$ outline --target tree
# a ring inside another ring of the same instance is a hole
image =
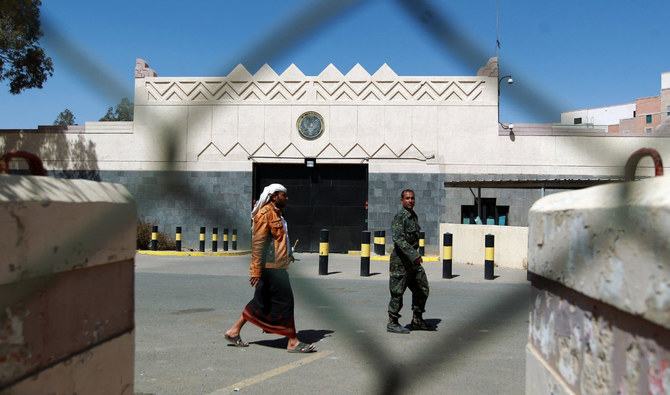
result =
[[[129,99],[124,97],[116,107],[116,109],[109,107],[106,114],[103,117],[98,120],[100,121],[132,121],[134,116],[134,108],[133,104]]]
[[[53,67],[51,58],[47,57],[44,51],[38,44],[38,40],[44,34],[40,29],[40,12],[41,0],[0,0],[0,81],[9,80],[10,93],[17,94],[26,89],[33,88],[42,88],[43,84],[53,73]]]
[[[73,113],[68,109],[67,108],[61,112],[58,116],[54,122],[54,125],[59,126],[65,126],[74,125],[75,123],[75,117]]]

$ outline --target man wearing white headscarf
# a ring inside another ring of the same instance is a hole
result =
[[[240,338],[241,327],[248,321],[258,326],[267,332],[279,334],[288,338],[287,351],[294,353],[307,353],[315,351],[315,346],[298,341],[294,321],[294,300],[287,270],[291,259],[291,249],[288,238],[287,226],[281,211],[286,205],[288,200],[286,188],[280,184],[272,184],[265,187],[251,213],[253,219],[252,260],[250,267],[250,285],[255,288],[254,298],[248,303],[239,319],[225,334],[225,338],[232,344],[239,347],[245,347],[249,345]]]

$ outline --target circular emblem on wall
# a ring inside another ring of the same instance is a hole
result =
[[[307,139],[312,140],[320,137],[324,130],[324,122],[322,116],[316,112],[310,111],[304,113],[298,118],[297,123],[297,128],[301,136]]]

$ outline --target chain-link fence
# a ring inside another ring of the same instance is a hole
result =
[[[361,359],[374,363],[379,379],[378,393],[401,393],[416,382],[438,371],[456,355],[468,350],[445,346],[448,341],[437,332],[436,340],[429,348],[416,350],[416,359],[400,365],[390,362],[384,349],[378,346],[368,333],[356,333],[351,338],[351,348],[358,351]],[[243,64],[255,64],[264,63],[281,54],[309,35],[318,31],[320,27],[336,19],[345,12],[354,12],[364,0],[324,0],[311,3],[246,52],[240,59]],[[436,41],[435,51],[451,52],[474,70],[486,64],[489,54],[474,41],[459,31],[445,13],[434,9],[429,2],[418,0],[396,0],[397,5],[414,20],[419,27],[426,30]],[[127,88],[110,75],[83,51],[71,42],[48,20],[42,20],[45,36],[55,51],[90,84],[98,89],[100,95],[115,98],[127,96]],[[166,166],[158,183],[165,191],[165,199],[187,199],[203,207],[212,206],[212,201],[184,180],[189,174],[175,169],[179,130],[173,124],[161,125],[162,134],[155,142],[162,145],[161,150]],[[526,107],[528,111],[549,119],[560,113],[560,109],[540,87],[529,89],[520,86],[507,92],[506,97]],[[87,242],[95,244],[104,240],[106,234],[115,230],[115,218],[96,218],[81,234],[73,235],[72,243],[85,235]],[[353,333],[352,318],[344,305],[323,317],[333,329],[347,333]],[[483,306],[472,323],[474,327],[510,301],[519,298],[516,290],[494,304]],[[306,285],[310,296],[303,299],[314,306],[329,304],[338,305],[331,301],[329,294],[316,286]],[[595,161],[603,160],[609,152],[585,152],[576,141],[573,149],[581,155],[593,157]],[[602,218],[603,222],[626,221],[627,214],[612,218]],[[467,337],[468,328],[464,327],[463,332],[451,335]],[[528,310],[528,305],[517,305],[518,310]],[[644,237],[640,237],[639,244],[647,243]],[[506,69],[506,73],[514,75],[514,70]],[[627,196],[620,196],[624,202]],[[48,257],[44,257],[44,262],[48,262]]]

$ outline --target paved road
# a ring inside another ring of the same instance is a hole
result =
[[[501,393],[522,394],[525,386],[525,347],[528,330],[529,283],[525,281],[526,271],[496,268],[496,280],[483,280],[483,266],[454,265],[455,279],[441,279],[441,262],[425,262],[431,288],[425,318],[439,325],[436,332],[413,331],[409,336],[385,332],[388,297],[388,262],[372,261],[370,277],[359,277],[360,257],[345,255],[330,255],[328,276],[318,276],[318,254],[298,254],[299,261],[293,264],[290,273],[296,300],[296,324],[301,340],[317,343],[318,352],[304,355],[287,353],[285,338],[263,332],[249,323],[242,331],[242,338],[251,344],[247,349],[228,346],[222,334],[237,319],[253,292],[248,283],[249,256],[231,257],[171,257],[136,255],[136,333],[135,392],[139,394],[222,394],[239,392],[252,394],[309,393],[339,394],[344,393],[380,393],[386,388],[399,388],[398,393],[416,394],[435,393]],[[406,324],[411,319],[409,290],[400,322]]]

